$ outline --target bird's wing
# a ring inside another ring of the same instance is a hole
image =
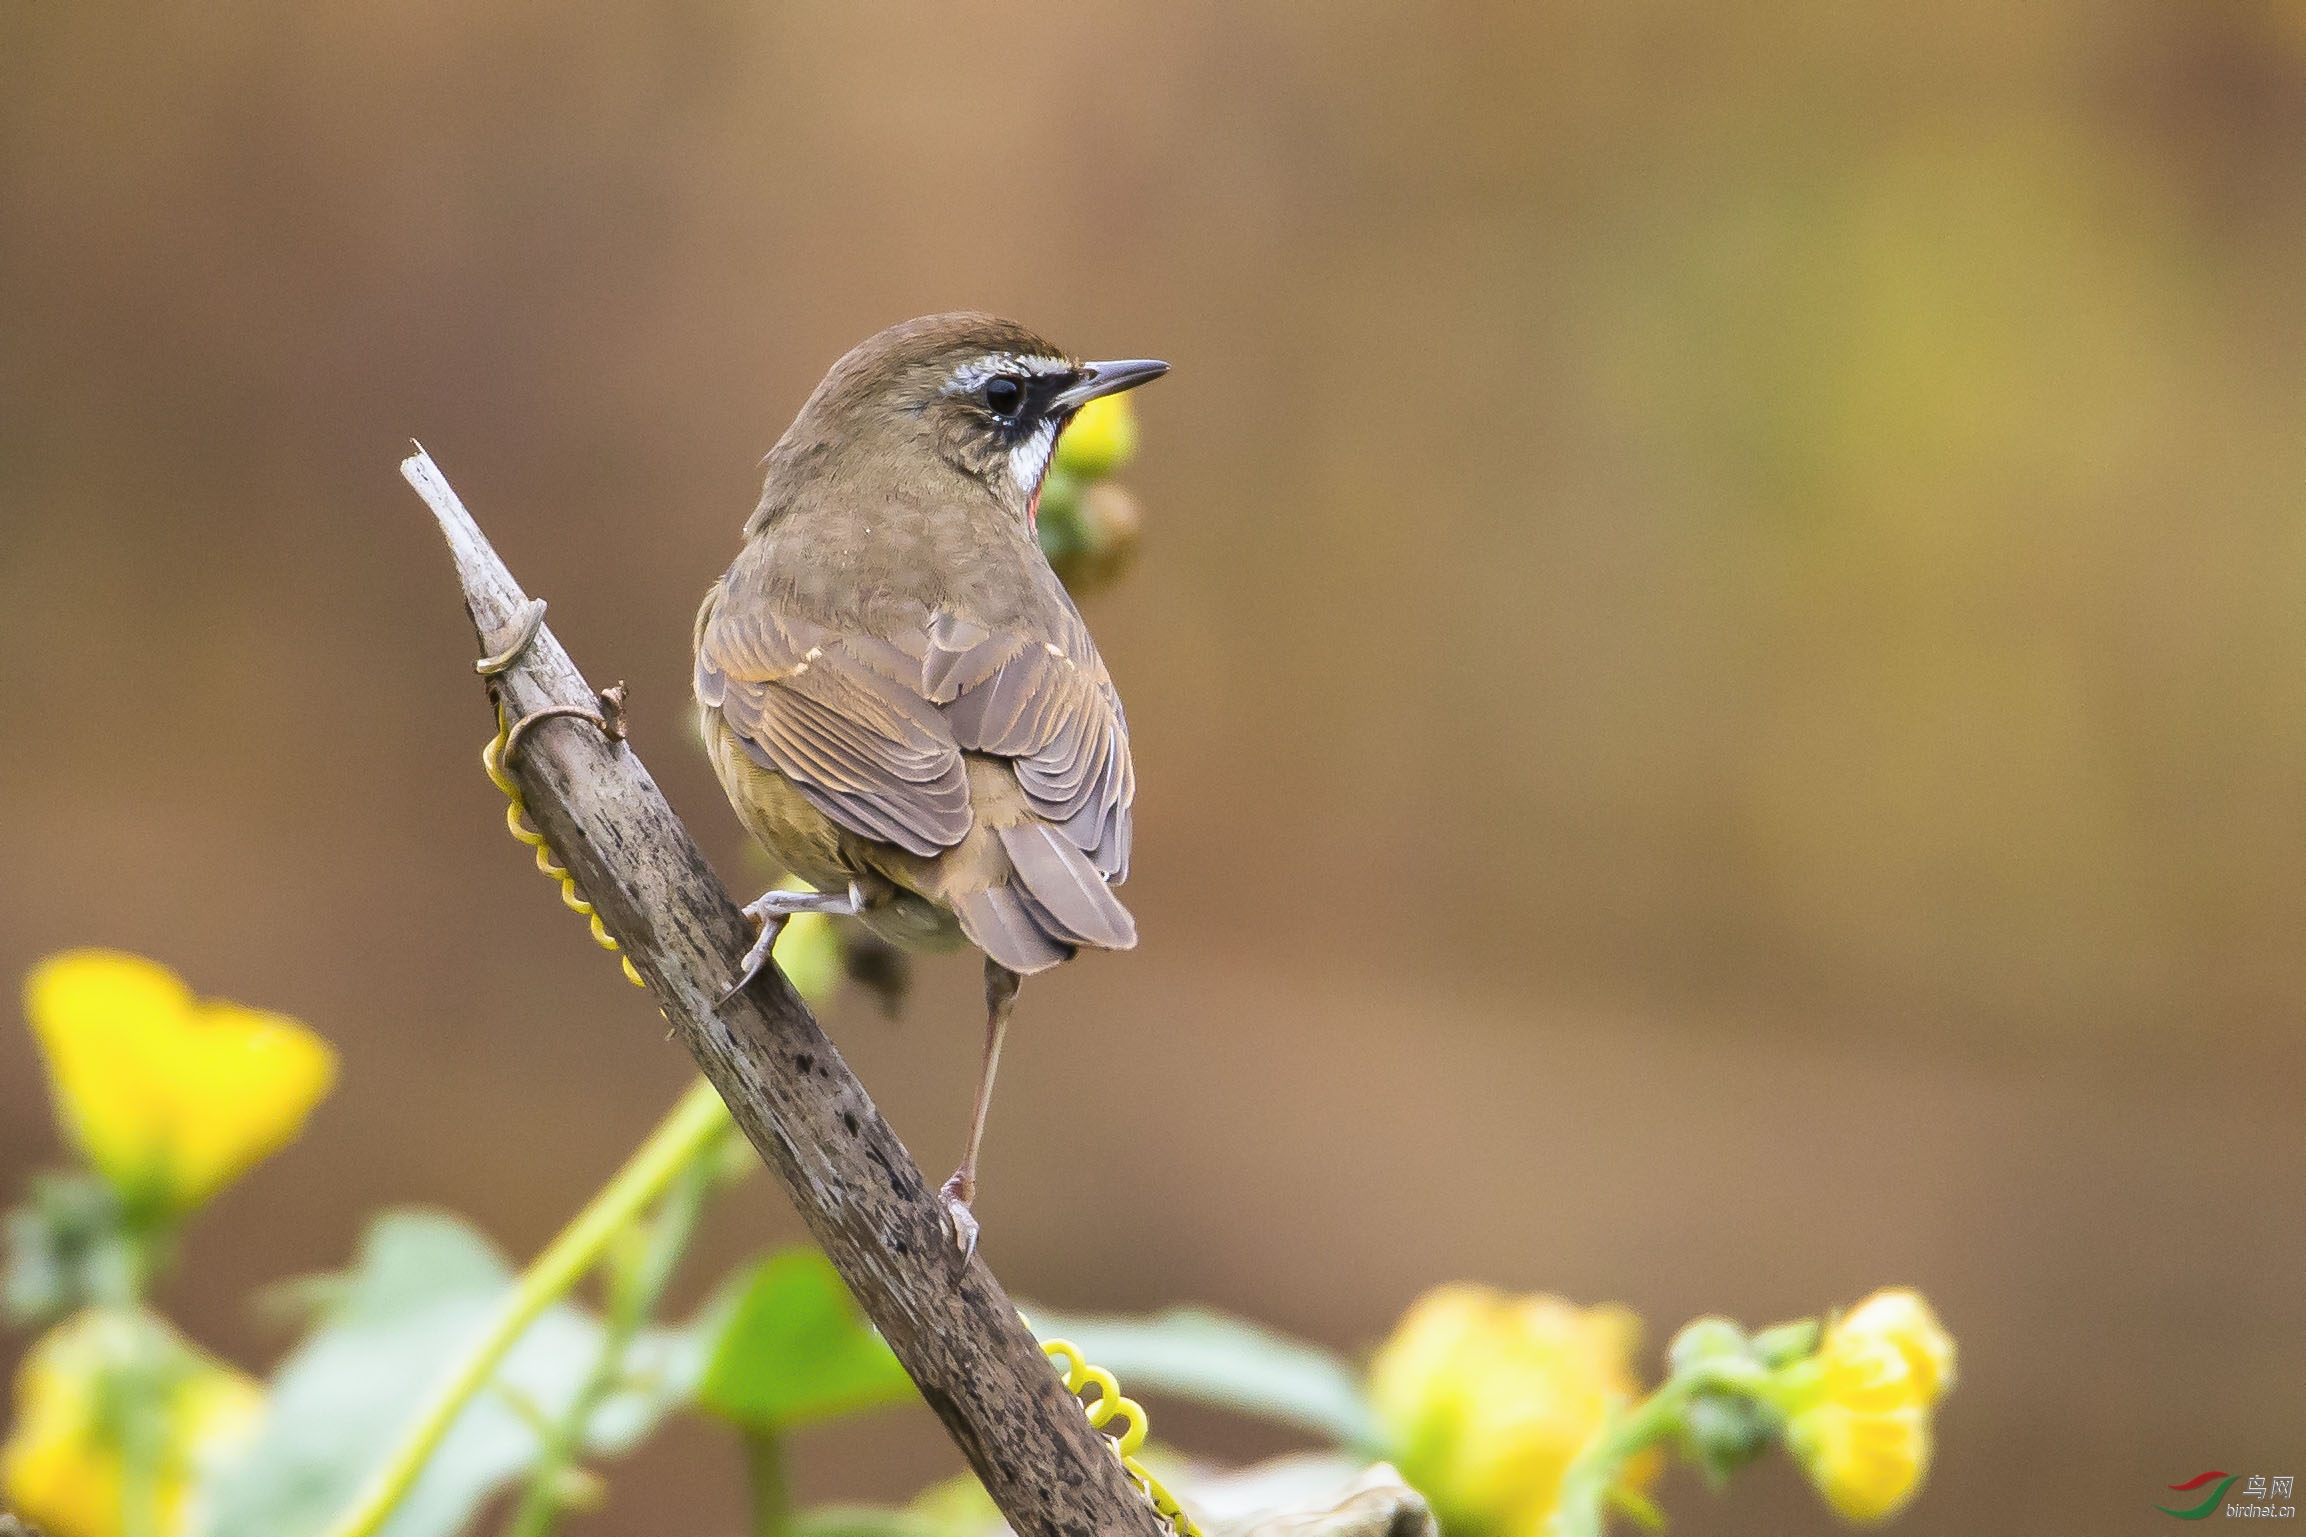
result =
[[[940,705],[958,746],[1004,760],[1031,816],[1004,815],[995,830],[1013,872],[1005,882],[954,893],[953,908],[965,933],[999,963],[1026,975],[1058,963],[1084,945],[1126,950],[1136,943],[1135,921],[1109,888],[1126,877],[1134,780],[1121,705],[1087,632],[1069,603],[1061,603],[1049,639],[987,626],[944,611],[933,615],[923,632],[923,693]]]
[[[940,612],[927,627],[930,649],[922,676],[960,747],[1009,759],[1031,810],[1087,858],[1104,880],[1118,884],[1127,874],[1135,782],[1126,724],[1119,698],[1085,626],[1067,605],[1053,640],[995,630]],[[1011,849],[1021,868],[1033,856]]]
[[[1134,780],[1121,704],[1084,624],[1067,608],[1052,640],[1037,640],[1017,629],[991,627],[939,608],[884,639],[835,631],[779,611],[757,597],[730,606],[719,588],[698,621],[696,689],[701,702],[716,706],[754,758],[788,778],[838,825],[926,857],[960,842],[972,824],[962,750],[1007,758],[1030,809],[1106,882],[1119,882],[1127,873]],[[1046,860],[1039,848],[1010,849],[1021,870]]]
[[[751,757],[790,780],[824,814],[849,831],[929,857],[962,841],[973,823],[961,749],[942,714],[915,684],[919,666],[891,645],[866,636],[846,635],[778,610],[759,598],[732,605],[718,586],[698,619],[695,685],[699,702],[718,708]]]

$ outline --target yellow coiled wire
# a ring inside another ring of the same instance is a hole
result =
[[[593,940],[605,950],[618,954],[625,978],[638,988],[647,986],[615,938],[608,933],[593,905],[580,894],[574,876],[557,861],[542,834],[527,824],[524,798],[503,765],[503,753],[510,731],[500,711],[498,733],[483,749],[482,762],[489,779],[507,798],[506,824],[513,838],[533,849],[538,870],[561,884],[561,901],[572,911],[588,919]]]
[[[1178,1500],[1135,1458],[1149,1431],[1149,1417],[1141,1405],[1121,1394],[1115,1375],[1088,1363],[1076,1346],[1062,1339],[1043,1342],[1043,1353],[1059,1366],[1068,1392],[1078,1395],[1094,1387],[1097,1398],[1083,1406],[1090,1425],[1100,1431],[1117,1416],[1125,1420],[1128,1428],[1120,1435],[1107,1437],[1128,1475],[1180,1537],[1202,1537]],[[507,797],[506,825],[513,838],[534,850],[537,870],[560,883],[563,904],[588,920],[593,939],[604,949],[617,954],[625,976],[634,986],[647,986],[615,938],[608,933],[594,906],[579,893],[574,876],[556,860],[543,834],[528,824],[524,799],[502,762],[510,731],[500,711],[498,734],[483,748],[482,765],[492,783]]]
[[[1135,1458],[1149,1432],[1149,1417],[1141,1405],[1121,1393],[1114,1374],[1089,1364],[1075,1345],[1061,1338],[1042,1342],[1043,1352],[1060,1367],[1067,1390],[1077,1395],[1093,1387],[1097,1393],[1096,1400],[1083,1405],[1091,1427],[1101,1430],[1116,1417],[1124,1418],[1129,1428],[1120,1435],[1107,1437],[1128,1475],[1153,1504],[1158,1514],[1184,1537],[1202,1537],[1176,1497]]]

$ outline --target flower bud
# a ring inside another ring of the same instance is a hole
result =
[[[1820,1338],[1821,1326],[1812,1318],[1764,1328],[1752,1337],[1751,1346],[1755,1358],[1765,1367],[1776,1369],[1813,1354]]]
[[[1703,1317],[1688,1324],[1677,1334],[1668,1349],[1669,1372],[1677,1375],[1701,1362],[1745,1355],[1748,1350],[1748,1340],[1742,1329],[1732,1321],[1717,1317]]]
[[[1128,394],[1114,394],[1090,400],[1077,411],[1059,438],[1055,459],[1057,467],[1084,480],[1096,480],[1115,473],[1129,462],[1136,450],[1138,434],[1133,405]]]
[[[1781,1374],[1779,1400],[1787,1415],[1785,1443],[1830,1506],[1852,1521],[1886,1520],[1911,1500],[1925,1478],[1932,1451],[1931,1410],[1954,1381],[1955,1346],[1923,1299],[1908,1289],[1880,1291],[1825,1327],[1816,1355],[1789,1365]]]
[[[1041,525],[1043,548],[1057,574],[1076,598],[1113,584],[1128,568],[1137,553],[1143,518],[1134,497],[1119,485],[1100,481],[1081,490],[1076,499],[1053,515],[1045,500]]]
[[[1767,1405],[1737,1393],[1705,1392],[1691,1396],[1682,1413],[1682,1443],[1685,1453],[1718,1488],[1731,1472],[1755,1460],[1777,1441],[1782,1423]]]

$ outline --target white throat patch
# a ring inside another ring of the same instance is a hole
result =
[[[1037,423],[1029,435],[1010,450],[1007,456],[1011,475],[1022,492],[1030,498],[1039,486],[1047,470],[1058,434],[1058,423],[1045,419]]]

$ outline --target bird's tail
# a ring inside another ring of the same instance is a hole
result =
[[[1134,920],[1085,853],[1057,829],[1033,818],[997,830],[1010,867],[1007,880],[958,895],[953,908],[967,937],[1002,966],[1026,976],[1053,967],[1083,948],[1128,949],[1137,944]]]

